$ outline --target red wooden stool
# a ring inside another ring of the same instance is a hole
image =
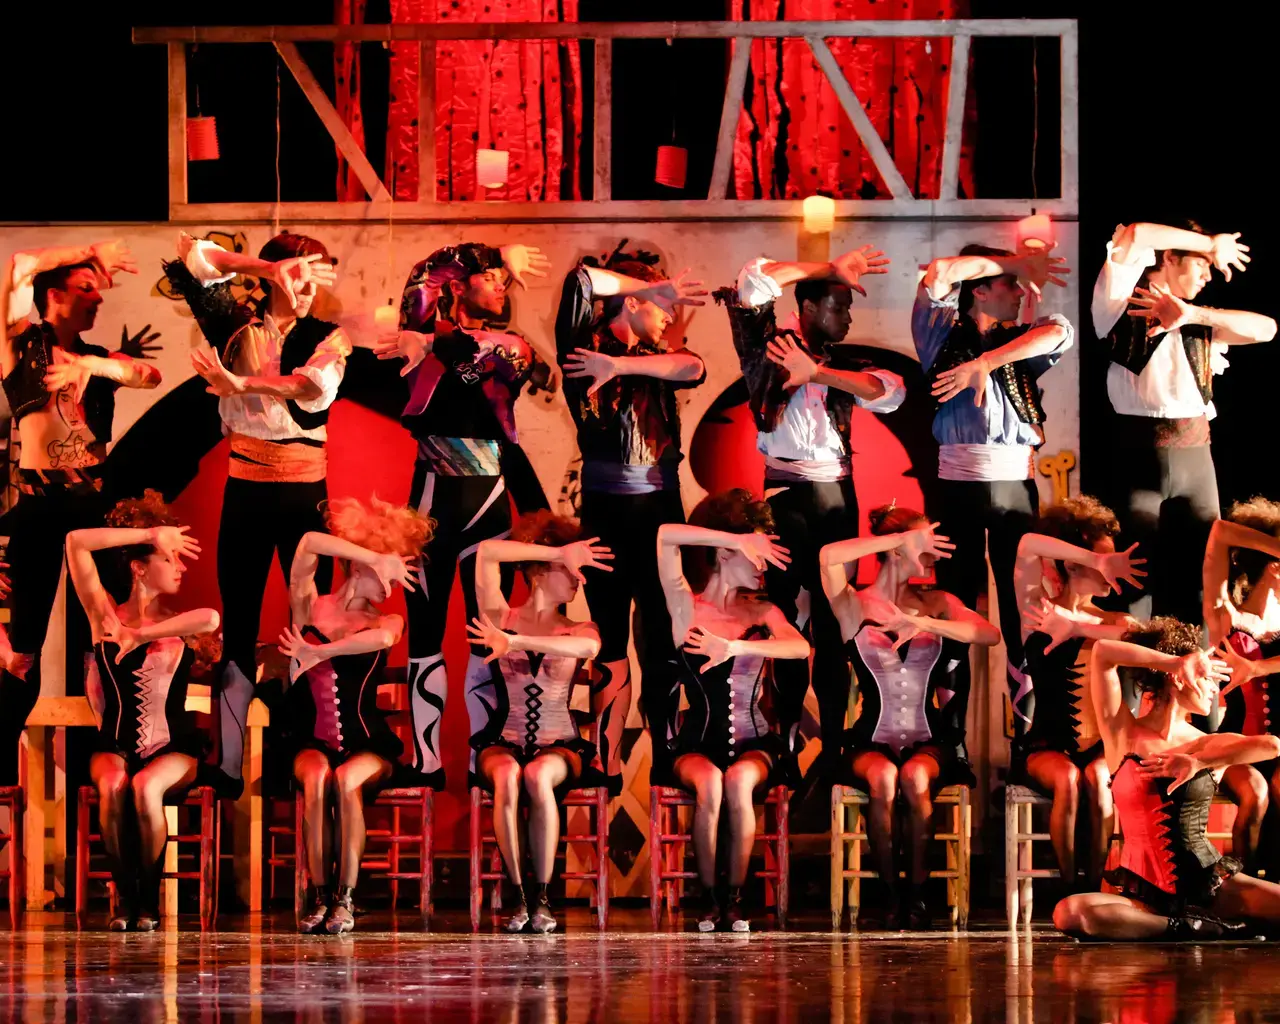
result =
[[[0,832],[0,850],[8,846],[8,866],[0,871],[0,880],[8,879],[8,898],[11,927],[15,929],[19,926],[25,902],[25,881],[24,877],[25,855],[23,840],[23,819],[25,807],[25,795],[21,786],[0,787],[0,807],[7,807],[9,811],[8,832]]]
[[[692,843],[692,833],[679,826],[679,808],[694,808],[694,796],[681,788],[650,786],[650,837],[649,841],[651,922],[655,930],[659,927],[664,899],[669,913],[673,916],[678,908],[684,880],[696,878],[697,872],[685,870],[685,845]],[[789,788],[779,785],[767,791],[764,801],[764,813],[756,815],[760,830],[755,838],[764,845],[764,866],[753,875],[765,881],[766,906],[773,906],[779,927],[785,928],[789,893]],[[769,820],[771,807],[773,812],[772,829]]]
[[[388,809],[390,813],[390,828],[367,827],[366,853],[361,862],[361,874],[368,873],[371,878],[390,880],[393,910],[397,902],[400,881],[413,881],[419,884],[419,910],[424,927],[428,924],[432,908],[431,897],[433,878],[433,822],[434,792],[428,787],[384,788],[372,801],[366,803],[366,809]],[[295,835],[293,861],[295,869],[295,917],[301,918],[307,889],[310,883],[303,837],[303,798],[300,792],[295,798]],[[417,860],[417,870],[407,870],[401,859]],[[385,844],[386,849],[371,853],[369,847],[374,844]],[[417,848],[406,855],[401,847]]]
[[[596,908],[599,930],[607,929],[609,904],[608,807],[609,798],[606,786],[570,789],[559,802],[561,809],[586,808],[588,812],[587,832],[569,834],[565,828],[561,830],[560,843],[567,848],[569,844],[590,844],[596,849],[594,870],[574,871],[566,870],[559,876],[566,881],[584,880],[593,884],[591,904]],[[501,909],[501,885],[506,877],[492,824],[493,796],[481,787],[472,787],[470,822],[470,907],[472,932],[479,932],[484,882],[492,883],[490,898],[492,912],[496,915]],[[487,821],[483,821],[482,814],[485,807],[491,811]],[[489,870],[482,869],[488,847]]]
[[[190,789],[174,806],[199,809],[199,831],[192,833],[179,833],[169,837],[169,842],[177,844],[180,852],[183,844],[198,843],[197,869],[193,871],[163,871],[161,879],[194,880],[199,881],[199,900],[201,931],[212,930],[216,919],[220,839],[221,828],[218,801],[212,788],[203,786]],[[90,866],[91,844],[101,842],[101,834],[90,832],[90,809],[99,803],[96,786],[80,786],[77,809],[78,819],[76,861],[76,908],[77,924],[82,926],[87,912],[89,881],[101,880],[108,881],[112,914],[115,910],[116,896],[109,871],[93,871]]]
[[[296,890],[296,856],[299,834],[294,801],[277,797],[269,800],[267,805],[266,844],[267,892],[266,901],[268,906],[276,901],[276,872],[286,869]]]

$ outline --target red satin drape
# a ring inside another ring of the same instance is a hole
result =
[[[360,96],[360,50],[359,45],[347,42],[334,44],[335,108],[351,132],[359,148],[365,150],[365,138]],[[366,191],[339,149],[336,154],[338,163],[336,190],[338,201],[363,201],[366,197]],[[366,0],[335,0],[335,24],[364,24]]]
[[[451,41],[437,44],[436,101],[436,198],[441,201],[483,198],[519,200],[580,199],[582,96],[579,44],[575,41],[482,42]],[[412,200],[420,197],[418,178],[418,45],[392,43],[387,148],[387,186],[396,200]],[[578,17],[578,0],[390,0],[392,23],[478,22],[575,22]],[[509,182],[504,188],[484,190],[478,197],[474,157],[478,148],[494,148],[510,152]]]
[[[831,87],[803,39],[754,40],[745,98],[734,145],[734,179],[737,198],[799,198],[821,191],[843,198],[888,197],[888,192]],[[945,129],[951,41],[946,39],[832,39],[827,43],[915,196],[936,199],[940,185],[942,146]],[[762,21],[947,19],[965,15],[966,0],[901,0],[895,4],[874,0],[731,0],[731,19]],[[960,158],[960,196],[973,197],[972,152],[965,144]],[[975,116],[970,88],[965,123]]]

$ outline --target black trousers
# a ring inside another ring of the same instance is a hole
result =
[[[1140,543],[1136,555],[1148,558],[1146,586],[1142,591],[1127,589],[1122,595],[1132,616],[1144,620],[1155,614],[1172,615],[1193,625],[1202,621],[1202,565],[1211,524],[1221,515],[1216,473],[1210,446],[1155,447],[1149,422],[1144,417],[1116,416],[1118,425],[1101,499],[1115,512],[1121,523],[1123,544]]]
[[[952,558],[939,560],[936,567],[939,588],[951,593],[972,609],[988,592],[987,558],[995,581],[999,619],[1006,650],[1008,692],[1017,718],[1030,716],[1031,693],[1022,670],[1023,656],[1020,617],[1012,578],[1020,539],[1031,530],[1039,510],[1038,494],[1034,481],[937,481],[940,504],[932,517],[941,523],[940,531],[957,545]],[[970,684],[967,661],[955,674],[961,688],[952,699],[962,701],[955,711],[961,724],[965,719]]]
[[[812,684],[817,701],[824,762],[829,765],[839,755],[850,689],[850,671],[838,623],[825,596],[818,560],[819,551],[825,544],[855,536],[858,528],[858,506],[852,479],[836,481],[790,483],[769,499],[780,544],[790,550],[791,563],[785,572],[770,565],[765,576],[768,597],[793,622],[798,622],[797,599],[802,589],[808,592],[809,617],[802,630],[814,650]],[[798,753],[798,732],[809,682],[809,664],[802,660],[780,660],[774,663],[779,721],[789,745]]]
[[[301,483],[256,482],[229,477],[225,485],[217,548],[217,575],[223,611],[223,662],[218,673],[218,714],[215,724],[215,763],[222,776],[215,780],[233,792],[241,778],[244,734],[248,708],[253,698],[256,679],[256,652],[264,596],[273,561],[278,561],[287,587],[293,559],[302,536],[311,531],[324,532],[323,504],[327,498],[327,482]],[[330,590],[332,579],[332,559],[321,558],[315,581],[320,594]]]
[[[24,680],[0,670],[0,785],[17,785],[18,741],[41,690],[41,653],[48,631],[65,560],[65,540],[70,531],[101,526],[110,500],[104,493],[87,488],[68,488],[56,485],[41,493],[21,495],[8,517],[9,543],[6,552],[13,593],[9,634],[13,652],[33,658]],[[75,696],[83,692],[83,667],[92,643],[85,613],[68,580],[66,603],[66,694]]]
[[[654,768],[660,775],[669,765],[669,746],[679,705],[678,680],[672,625],[657,567],[657,536],[660,525],[685,522],[679,491],[668,490],[636,495],[622,495],[586,490],[581,495],[580,519],[584,538],[597,537],[614,552],[613,572],[587,569],[585,595],[592,618],[600,631],[602,646],[596,664],[606,665],[627,659],[633,627],[640,672],[640,705],[651,732]],[[607,770],[612,752],[607,747],[625,722],[612,729],[607,719],[612,713],[626,714],[610,705],[600,715],[600,760]]]
[[[414,465],[410,504],[437,521],[433,537],[426,549],[416,591],[407,592],[410,706],[414,733],[413,770],[421,784],[443,789],[444,776],[440,730],[448,689],[442,648],[455,573],[460,573],[467,623],[478,615],[475,574],[476,552],[481,541],[507,536],[511,526],[510,502],[502,476],[446,476],[433,473],[425,461]],[[494,704],[487,696],[492,686],[491,668],[483,663],[483,652],[473,647],[467,671],[466,700],[473,735],[486,726]]]

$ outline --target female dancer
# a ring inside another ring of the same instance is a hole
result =
[[[286,731],[297,752],[293,759],[293,777],[302,790],[304,843],[312,889],[298,930],[307,934],[323,929],[334,935],[354,928],[353,892],[365,846],[364,796],[387,782],[404,748],[376,706],[377,689],[388,650],[399,641],[403,628],[401,616],[381,614],[376,604],[387,599],[396,583],[412,591],[417,558],[430,540],[434,523],[413,510],[372,498],[368,505],[350,497],[330,502],[324,515],[330,533],[305,533],[293,558],[289,591],[293,624],[279,638],[279,649],[291,659],[290,686],[285,698]],[[321,557],[337,559],[345,568],[345,580],[333,593],[319,595],[315,580]]]
[[[578,522],[541,511],[522,516],[514,525],[511,539],[482,541],[477,553],[476,584],[480,614],[469,627],[474,644],[491,649],[485,663],[492,664],[491,719],[472,739],[479,779],[493,790],[495,835],[510,878],[520,891],[516,911],[506,923],[506,931],[551,932],[558,924],[549,904],[548,887],[559,842],[559,815],[555,790],[579,780],[595,753],[595,745],[581,738],[568,707],[572,686],[582,663],[597,656],[602,645],[595,623],[570,620],[563,612],[583,582],[584,566],[611,571],[612,552],[592,539],[582,541]],[[530,803],[528,835],[537,887],[532,915],[523,882],[517,823],[519,798],[522,784]],[[502,591],[502,564],[519,563],[529,588],[528,600],[511,608]]]
[[[1113,832],[1114,810],[1101,740],[1087,687],[1088,658],[1094,642],[1100,638],[1118,639],[1135,623],[1127,614],[1100,609],[1093,603],[1126,581],[1141,590],[1144,560],[1131,557],[1135,546],[1116,552],[1119,523],[1112,511],[1090,496],[1064,500],[1048,509],[1019,543],[1014,569],[1014,588],[1020,620],[1025,674],[1030,677],[1034,697],[1026,703],[1032,722],[1014,747],[1011,779],[1024,781],[1052,796],[1049,832],[1062,876],[1072,888],[1076,878],[1076,825],[1082,795],[1089,808],[1092,833],[1086,874],[1091,890],[1097,888]]]
[[[1204,618],[1208,639],[1233,669],[1231,683],[1222,691],[1226,710],[1219,728],[1223,731],[1253,733],[1278,731],[1270,713],[1267,676],[1280,670],[1280,503],[1259,497],[1232,505],[1225,519],[1213,522],[1203,568]],[[1261,826],[1270,802],[1280,800],[1280,774],[1275,761],[1252,765],[1235,765],[1227,769],[1222,781],[1238,808],[1233,830],[1233,850],[1250,869],[1257,851]],[[1243,685],[1258,679],[1256,686]]]
[[[193,785],[205,743],[185,705],[189,676],[198,659],[207,669],[218,658],[211,645],[195,639],[219,628],[219,613],[208,607],[172,615],[163,599],[178,592],[184,570],[183,559],[197,559],[200,547],[168,510],[158,492],[148,489],[142,498],[120,501],[106,516],[106,527],[72,531],[66,539],[70,579],[87,615],[93,638],[97,674],[90,673],[89,696],[100,721],[97,748],[90,761],[90,777],[98,790],[100,827],[119,901],[118,911],[109,924],[111,931],[151,931],[158,927],[162,864],[168,833],[163,804],[168,793]],[[114,548],[131,583],[127,599],[117,606],[101,582],[93,552]]]
[[[1270,735],[1204,734],[1187,720],[1188,715],[1208,715],[1217,699],[1219,685],[1230,678],[1230,667],[1200,648],[1200,630],[1164,616],[1126,634],[1126,641],[1097,640],[1090,659],[1090,689],[1112,779],[1112,789],[1124,836],[1120,866],[1107,876],[1119,892],[1074,894],[1060,902],[1053,913],[1056,928],[1079,937],[1111,940],[1218,937],[1240,926],[1226,923],[1243,919],[1280,921],[1280,886],[1244,875],[1236,858],[1221,857],[1204,833],[1220,773],[1228,766],[1268,760],[1280,756],[1280,739]],[[1123,700],[1119,668],[1139,669],[1138,685],[1146,701],[1141,717],[1135,717]]]
[[[753,500],[748,490],[735,489],[709,499],[693,516],[694,524],[664,524],[658,531],[658,568],[672,622],[673,643],[681,647],[679,669],[688,707],[675,737],[673,771],[676,781],[695,795],[693,834],[699,877],[704,889],[704,905],[697,928],[713,932],[722,917],[717,891],[717,840],[724,801],[730,840],[725,917],[732,932],[750,931],[742,896],[755,834],[754,791],[767,784],[788,752],[784,738],[766,718],[761,704],[771,659],[807,659],[811,649],[793,624],[760,593],[767,563],[785,570],[790,555],[776,543],[772,513],[767,502]],[[698,575],[706,581],[695,591],[682,565],[681,547],[707,548]]]
[[[840,625],[862,699],[862,712],[844,737],[845,755],[856,783],[870,795],[868,829],[877,869],[890,895],[885,927],[897,928],[904,906],[910,928],[928,927],[928,912],[919,894],[927,877],[925,861],[934,794],[950,783],[973,784],[966,764],[958,755],[963,751],[965,699],[955,692],[954,670],[967,658],[966,645],[994,646],[1000,642],[999,630],[950,594],[910,582],[930,574],[938,559],[949,557],[955,546],[920,512],[893,505],[873,509],[869,518],[872,535],[829,544],[819,552],[825,591]],[[896,852],[897,794],[902,793],[909,858],[906,901],[900,901]],[[860,590],[853,585],[852,571],[859,559],[877,554],[880,568],[873,584]]]

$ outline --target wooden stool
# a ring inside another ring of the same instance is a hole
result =
[[[1050,840],[1049,832],[1035,832],[1033,825],[1033,809],[1037,806],[1052,807],[1052,799],[1029,787],[1009,783],[1005,789],[1005,899],[1010,930],[1016,930],[1020,913],[1022,925],[1030,926],[1033,905],[1032,882],[1034,878],[1060,878],[1060,871],[1056,868],[1033,868],[1033,842]]]
[[[196,871],[186,871],[166,868],[161,875],[162,880],[198,880],[201,931],[212,930],[216,919],[220,826],[218,802],[212,787],[193,787],[170,806],[196,808],[199,812],[199,832],[187,834],[172,831],[167,840],[180,852],[183,843],[199,843]],[[87,912],[89,881],[108,880],[112,914],[116,904],[116,895],[109,871],[92,871],[90,867],[91,843],[102,842],[100,833],[90,833],[90,808],[98,804],[99,799],[96,787],[88,785],[79,788],[77,811],[78,819],[76,861],[76,912],[78,925],[82,926]]]
[[[862,807],[870,802],[867,793],[850,786],[837,785],[832,788],[831,863],[831,914],[833,928],[841,927],[847,897],[851,924],[856,925],[860,904],[861,880],[880,877],[877,871],[862,868],[862,844],[868,840]],[[949,806],[951,811],[949,830],[934,832],[933,838],[945,845],[947,868],[930,871],[929,877],[945,879],[952,924],[966,928],[969,912],[971,830],[971,812],[968,787],[955,785],[943,788],[933,799],[935,809],[940,805]]]
[[[269,800],[266,836],[267,904],[273,904],[276,898],[276,876],[278,871],[286,870],[291,877],[295,891],[297,887],[296,866],[299,835],[296,810],[293,801],[278,797]]]
[[[684,880],[697,877],[697,872],[685,870],[685,845],[692,842],[692,833],[679,828],[679,808],[696,806],[694,796],[679,787],[650,786],[650,834],[649,841],[651,922],[655,931],[660,925],[663,902],[673,917],[678,908]],[[763,802],[764,813],[756,816],[760,826],[755,838],[763,844],[765,865],[753,874],[766,882],[766,906],[774,906],[778,926],[785,929],[789,898],[789,809],[790,789],[778,784],[768,791]],[[773,825],[768,822],[770,807],[773,811]]]
[[[361,874],[369,872],[372,878],[390,880],[393,910],[397,902],[400,881],[415,881],[419,887],[419,911],[424,927],[428,925],[432,909],[431,901],[433,877],[433,821],[434,793],[429,787],[404,787],[382,789],[372,801],[366,803],[366,809],[390,809],[390,828],[366,827],[366,852],[361,862]],[[300,919],[304,909],[306,891],[310,883],[303,833],[303,799],[300,791],[295,798],[295,841],[293,861],[295,868],[295,918]],[[410,853],[408,858],[417,860],[417,870],[408,870],[402,866],[403,846],[416,847],[416,853]],[[386,851],[369,853],[369,844],[386,844]],[[405,811],[409,811],[409,826],[403,824]],[[418,827],[412,830],[415,819]]]
[[[565,829],[561,830],[560,843],[567,848],[569,844],[588,844],[595,847],[595,870],[572,871],[565,869],[560,877],[566,881],[581,880],[592,883],[591,905],[596,908],[598,927],[602,932],[607,928],[610,890],[610,862],[608,852],[609,794],[606,786],[569,789],[559,803],[560,808],[586,808],[588,812],[587,832],[570,833]],[[481,787],[473,786],[471,790],[470,837],[470,907],[472,932],[479,932],[484,882],[492,883],[490,894],[491,911],[495,916],[502,910],[501,887],[506,875],[493,829],[491,812],[486,829],[482,810],[493,808],[493,795]],[[483,869],[487,851],[489,864],[488,870]],[[568,814],[564,821],[567,829]]]
[[[21,786],[0,787],[0,807],[7,807],[9,814],[8,832],[0,832],[0,851],[7,845],[9,861],[8,866],[0,872],[0,879],[7,879],[10,926],[16,930],[20,922],[25,902],[25,881],[24,877],[25,855],[23,840],[23,819],[25,808],[25,795]]]

